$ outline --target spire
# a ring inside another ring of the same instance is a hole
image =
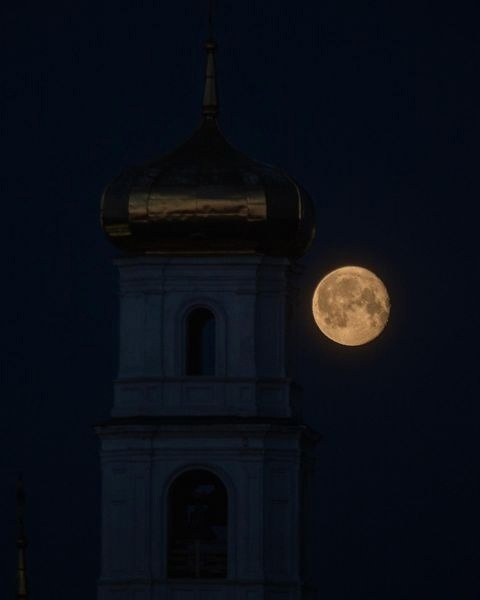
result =
[[[217,46],[213,39],[213,28],[212,24],[213,4],[213,0],[209,0],[209,38],[205,45],[207,52],[207,59],[205,85],[203,100],[203,107],[202,114],[208,119],[213,119],[217,117],[218,113],[218,98],[215,74],[215,63],[214,54],[216,51]]]
[[[216,118],[218,114],[218,104],[216,83],[214,54],[216,50],[216,43],[211,39],[207,41],[205,46],[207,51],[207,61],[204,93],[203,102],[203,108],[202,113],[207,118]]]
[[[17,561],[16,584],[16,600],[28,600],[28,592],[26,572],[26,548],[28,543],[25,535],[24,526],[24,514],[25,496],[21,474],[17,482]]]

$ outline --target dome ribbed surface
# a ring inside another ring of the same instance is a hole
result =
[[[105,190],[102,201],[101,221],[105,233],[118,248],[129,253],[261,253],[269,255],[298,257],[304,253],[314,236],[313,206],[309,196],[292,179],[278,169],[252,160],[231,146],[220,131],[215,119],[205,119],[189,140],[167,155],[140,166],[126,169]]]

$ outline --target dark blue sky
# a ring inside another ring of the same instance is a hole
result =
[[[279,0],[218,1],[216,21],[222,128],[231,142],[254,158],[283,167],[309,190],[317,209],[317,240],[304,262],[300,299],[305,316],[299,325],[304,420],[325,435],[318,453],[314,525],[317,536],[316,580],[322,600],[479,599],[480,413],[478,398],[478,223],[478,19],[454,4],[444,11],[431,5],[344,0],[296,3]],[[125,166],[150,159],[184,140],[199,122],[203,74],[206,2],[195,0],[124,2],[41,3],[24,0],[1,8],[2,261],[2,400],[0,404],[1,597],[12,597],[15,565],[14,492],[16,473],[23,470],[28,496],[29,567],[33,600],[94,599],[99,555],[99,458],[92,425],[109,416],[116,347],[116,281],[111,259],[114,254],[98,226],[101,189]],[[371,268],[383,279],[392,297],[391,321],[379,340],[362,348],[345,348],[328,341],[316,330],[308,308],[314,285],[329,269],[350,262]]]

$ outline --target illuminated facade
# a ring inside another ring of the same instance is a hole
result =
[[[297,600],[309,597],[308,577],[310,494],[313,449],[317,437],[299,420],[298,391],[294,383],[295,259],[305,252],[314,234],[313,210],[307,194],[283,172],[255,162],[231,147],[218,129],[213,42],[207,42],[207,72],[202,124],[187,142],[162,159],[125,171],[106,188],[101,208],[104,231],[123,254],[116,261],[120,278],[120,334],[119,365],[111,420],[96,429],[101,441],[102,473],[102,560],[98,600]]]

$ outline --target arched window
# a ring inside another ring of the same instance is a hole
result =
[[[190,312],[187,319],[186,330],[186,375],[214,376],[215,372],[215,317],[207,308],[196,308]]]
[[[227,574],[227,535],[228,501],[226,488],[220,479],[210,471],[199,469],[193,469],[180,475],[171,485],[168,498],[168,578],[225,578]]]

